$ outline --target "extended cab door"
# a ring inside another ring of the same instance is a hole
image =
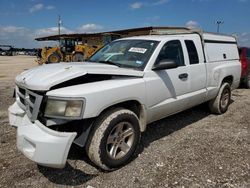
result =
[[[189,76],[189,81],[190,87],[188,88],[189,92],[188,108],[199,104],[205,101],[206,93],[206,82],[207,76],[203,52],[203,49],[200,37],[196,34],[194,34],[183,40],[185,44],[184,52],[185,50],[188,55],[188,59],[186,62],[186,67],[188,68]]]
[[[156,59],[155,64],[159,63],[161,60],[168,61],[173,61],[177,64],[176,68],[165,69],[161,70],[154,70],[147,72],[144,77],[146,85],[147,105],[148,113],[147,115],[148,123],[162,118],[182,110],[187,107],[190,88],[189,70],[185,63],[186,56],[184,56],[183,49],[183,43],[179,40],[170,40],[163,45]]]

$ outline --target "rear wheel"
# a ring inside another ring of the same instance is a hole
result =
[[[96,165],[105,170],[113,170],[129,162],[132,156],[135,151],[137,146],[140,139],[140,132],[138,116],[130,110],[118,108],[108,112],[100,116],[95,124],[93,132],[91,137],[86,147],[87,152],[89,157]]]
[[[74,62],[83,62],[84,60],[84,55],[81,53],[76,53],[72,56],[74,57],[72,58]]]
[[[209,102],[209,107],[211,112],[217,114],[222,114],[226,112],[230,103],[231,97],[231,89],[229,83],[223,83],[220,88],[219,92],[216,98],[210,101]]]
[[[51,54],[48,56],[48,63],[59,63],[61,60],[61,56],[57,53],[55,52]]]

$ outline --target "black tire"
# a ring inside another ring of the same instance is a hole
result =
[[[139,124],[139,120],[135,113],[129,110],[120,108],[118,108],[108,111],[100,116],[94,124],[94,128],[86,146],[86,151],[91,161],[101,168],[101,169],[109,171],[114,170],[128,163],[131,159],[136,149],[140,139],[141,134]],[[126,152],[122,151],[126,148]],[[121,133],[119,136],[119,132]]]
[[[59,63],[61,60],[61,56],[57,53],[55,52],[51,54],[48,56],[48,62],[47,60],[48,64],[53,63]]]
[[[229,84],[230,83],[222,83],[222,84],[216,97],[216,98],[210,101],[209,102],[209,108],[212,113],[218,114],[222,114],[226,112],[230,103],[231,99],[231,88]]]
[[[72,58],[73,62],[83,62],[84,60],[84,55],[81,53],[75,53]]]

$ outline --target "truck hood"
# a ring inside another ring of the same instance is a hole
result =
[[[80,63],[63,63],[44,65],[30,69],[30,70],[25,71],[16,77],[16,84],[23,87],[33,90],[42,91],[47,91],[52,87],[56,85],[75,78],[80,77],[87,74],[98,75],[115,75],[120,76],[143,77],[144,74],[143,71],[139,71],[130,69],[122,68],[112,65],[104,64],[89,62]]]

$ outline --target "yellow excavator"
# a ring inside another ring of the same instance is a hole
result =
[[[65,38],[61,37],[59,41],[59,46],[51,47],[46,47],[42,48],[38,54],[38,58],[37,60],[38,64],[46,64],[64,62],[81,62],[87,59],[92,55],[105,44],[111,42],[111,41],[116,39],[121,38],[121,35],[110,33],[104,33],[106,34],[102,34],[102,39],[101,41],[97,41],[96,40],[95,45],[88,45],[87,43],[83,44],[79,43],[76,39],[72,38]]]
[[[95,51],[99,49],[102,45],[88,46],[90,45],[84,44],[77,44],[77,43],[74,39],[62,38],[61,38],[59,42],[59,46],[51,47],[46,47],[42,48],[39,55],[38,56],[38,64],[44,64],[64,62],[73,62],[71,61],[77,62],[81,62],[90,57]]]

